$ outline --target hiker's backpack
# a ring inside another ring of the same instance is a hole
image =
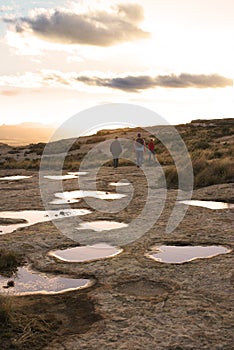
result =
[[[137,143],[143,145],[144,145],[144,139],[142,137],[138,137],[136,140]]]

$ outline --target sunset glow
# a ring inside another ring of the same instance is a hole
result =
[[[233,117],[234,105],[233,85],[234,73],[233,69],[234,55],[234,27],[232,15],[234,10],[233,0],[222,0],[192,1],[181,0],[179,3],[171,0],[119,1],[83,1],[79,2],[55,0],[49,1],[12,1],[6,6],[4,1],[0,0],[0,12],[1,18],[0,31],[1,35],[0,100],[1,105],[0,124],[16,124],[28,121],[59,124],[80,111],[104,103],[132,103],[151,109],[173,124],[188,122],[193,119],[226,118]]]

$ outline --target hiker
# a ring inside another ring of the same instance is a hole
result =
[[[122,152],[122,147],[118,139],[118,136],[116,136],[114,141],[111,143],[110,148],[110,152],[112,153],[113,159],[113,167],[116,168],[118,167],[119,163],[119,157]]]
[[[137,137],[134,142],[134,146],[136,154],[136,162],[138,169],[143,164],[145,148],[146,148],[145,141],[141,136],[141,133],[139,133],[138,132]]]
[[[149,143],[148,144],[149,156],[148,161],[150,165],[151,161],[151,157],[155,163],[156,160],[155,157],[155,147],[154,140],[155,139],[151,138]]]

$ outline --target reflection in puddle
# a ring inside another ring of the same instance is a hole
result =
[[[118,199],[122,198],[126,196],[125,194],[111,193],[103,191],[89,191],[75,190],[73,191],[69,191],[58,193],[55,194],[56,197],[64,199],[74,199],[87,197],[91,197],[101,199]]]
[[[25,176],[17,175],[15,176],[9,176],[1,177],[0,180],[11,180],[9,181],[14,180],[18,180],[30,178],[33,176]]]
[[[80,201],[79,199],[55,199],[51,201],[50,204],[60,205],[63,204],[69,204],[76,203]]]
[[[43,177],[51,180],[64,180],[73,179],[77,179],[78,177],[74,175],[69,174],[67,175],[51,175],[45,176]]]
[[[53,256],[61,260],[69,262],[78,262],[87,261],[104,258],[112,257],[117,255],[121,253],[123,249],[117,249],[117,248],[104,243],[101,243],[89,246],[85,246],[75,247],[63,250],[59,250],[55,251],[49,253],[49,255]]]
[[[15,211],[10,211],[0,212],[0,218],[24,219],[28,221],[26,223],[22,223],[7,225],[0,225],[0,234],[10,233],[17,229],[35,224],[40,222],[44,222],[67,217],[78,216],[85,215],[91,213],[91,211],[84,209],[65,209],[61,210],[43,211],[37,210]]]
[[[51,293],[51,294],[64,292],[70,290],[78,289],[87,287],[91,284],[90,280],[86,279],[77,279],[61,277],[48,277],[47,275],[33,271],[31,271],[25,267],[17,268],[17,272],[15,277],[10,279],[5,277],[0,276],[0,293],[13,294],[18,294],[47,293]],[[6,288],[10,282],[8,281],[13,281],[13,286]]]
[[[67,174],[63,175],[46,175],[43,177],[51,180],[62,180],[75,179],[79,179],[77,178],[81,175],[85,175],[88,173],[86,172],[82,172],[76,171],[78,172],[68,172]]]
[[[231,250],[228,249],[222,246],[172,246],[163,245],[159,246],[156,246],[151,249],[155,252],[147,254],[147,256],[157,261],[164,263],[182,263],[190,261],[195,259],[202,258],[209,258],[213,257],[217,255],[229,253]],[[157,250],[157,252],[154,251]]]
[[[234,204],[227,203],[223,202],[207,201],[195,200],[183,200],[185,201],[180,201],[180,203],[190,205],[204,207],[210,209],[232,209],[234,208]]]
[[[84,222],[79,225],[77,229],[80,230],[84,229],[93,230],[98,232],[106,230],[118,229],[123,228],[128,226],[128,224],[113,221],[103,220],[99,220],[101,221]]]
[[[117,186],[115,187],[122,186],[126,186],[130,185],[130,182],[128,181],[120,181],[118,182],[111,182],[110,185],[113,186]]]
[[[78,171],[76,172],[68,172],[69,175],[73,175],[78,176],[86,175],[88,173],[83,171]]]

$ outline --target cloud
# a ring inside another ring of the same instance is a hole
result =
[[[10,12],[16,9],[12,6],[9,6],[3,5],[1,6],[0,7],[0,12],[6,12],[10,11]]]
[[[173,74],[169,75],[161,75],[154,77],[144,75],[140,76],[132,76],[109,78],[105,78],[82,76],[77,77],[77,80],[84,83],[88,85],[97,86],[109,87],[110,88],[117,89],[129,92],[136,92],[147,89],[159,87],[168,88],[221,88],[233,85],[233,80],[216,74],[205,75],[203,74],[198,75],[188,74],[183,73],[177,76]]]
[[[159,87],[162,88],[171,88],[175,89],[182,88],[223,88],[229,86],[233,86],[233,80],[217,74],[203,75],[205,74],[196,75],[183,73],[179,75],[159,75],[154,77],[147,75],[136,76],[116,77],[106,77],[102,75],[98,77],[102,73],[96,72],[97,76],[90,76],[88,71],[85,75],[79,75],[75,72],[62,72],[58,70],[53,70],[43,69],[36,72],[26,72],[20,75],[10,75],[0,76],[0,86],[4,87],[9,90],[2,91],[1,94],[12,95],[16,92],[11,88],[30,88],[32,89],[44,87],[63,88],[67,88],[75,90],[83,90],[82,85],[98,87],[102,87],[120,90],[131,93]]]
[[[63,73],[59,71],[53,70],[47,70],[43,69],[43,70],[35,72],[26,72],[20,75],[0,75],[0,86],[4,87],[9,89],[9,93],[8,90],[3,90],[1,94],[10,95],[11,93],[11,88],[13,87],[18,88],[35,89],[43,87],[67,87],[71,86],[74,81],[75,74],[74,72],[70,73]]]
[[[48,41],[66,44],[77,44],[101,46],[110,46],[119,43],[148,38],[150,34],[142,30],[139,26],[144,17],[143,9],[139,4],[122,4],[118,5],[110,11],[100,11],[81,13],[70,12],[63,9],[52,12],[50,11],[36,12],[30,16],[13,19],[9,18],[4,18],[4,22],[13,24],[15,32],[19,34],[30,33]]]

